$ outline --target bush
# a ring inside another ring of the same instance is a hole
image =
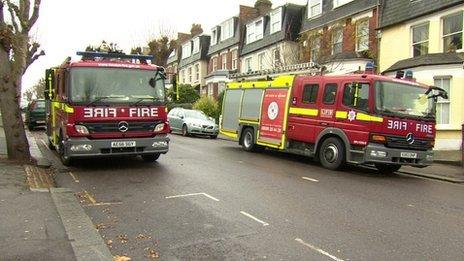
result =
[[[201,110],[202,111],[208,116],[218,119],[219,116],[218,111],[218,103],[214,98],[206,96],[203,96],[193,104],[193,109]]]
[[[175,94],[176,89],[175,87],[171,88],[168,92],[167,95],[172,102],[181,104],[188,103],[193,103],[197,101],[200,97],[197,90],[192,86],[190,85],[181,84],[177,88],[179,92],[179,100],[177,100],[176,93]]]

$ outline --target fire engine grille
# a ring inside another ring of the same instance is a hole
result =
[[[213,129],[214,127],[215,126],[207,125],[203,125],[201,126],[205,129]]]
[[[117,122],[91,122],[79,123],[87,127],[90,133],[95,133],[116,132],[120,132],[119,128],[118,127],[119,121],[115,121]],[[160,123],[157,121],[153,122],[153,121],[148,122],[136,121],[128,121],[128,130],[126,131],[148,131],[152,132],[157,124]]]
[[[415,140],[411,145],[408,141],[407,143],[406,137],[390,136],[387,139],[386,146],[392,148],[408,149],[425,151],[432,148],[432,145],[430,141],[426,140]]]

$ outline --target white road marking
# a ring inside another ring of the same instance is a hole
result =
[[[68,173],[76,183],[79,183],[79,181],[75,175],[71,172],[68,172]]]
[[[295,241],[316,251],[332,259],[333,260],[340,261],[344,261],[344,260],[334,256],[325,251],[310,244],[305,242],[301,239],[300,238],[296,238]]]
[[[202,195],[211,199],[215,201],[220,201],[220,200],[206,193],[202,192],[200,193],[192,193],[179,195],[169,196],[165,197],[165,199],[170,199],[175,198],[186,197],[193,196]]]
[[[319,180],[307,177],[302,177],[302,179],[314,182],[319,182]]]
[[[264,226],[268,226],[269,224],[259,219],[244,211],[240,211],[240,213],[260,223]]]

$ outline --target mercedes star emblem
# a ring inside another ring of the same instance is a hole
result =
[[[124,121],[122,121],[118,123],[118,128],[120,132],[125,132],[129,129],[129,125],[128,122]]]
[[[409,144],[413,144],[414,142],[414,138],[412,133],[408,133],[406,136],[406,140]]]

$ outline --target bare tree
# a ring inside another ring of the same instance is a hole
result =
[[[45,80],[46,79],[42,78],[38,80],[32,87],[25,91],[24,95],[26,99],[26,100],[29,104],[34,98],[39,99],[44,99],[44,93],[46,86]]]
[[[43,51],[39,51],[40,46],[38,43],[31,40],[30,33],[31,29],[38,19],[41,0],[37,0],[31,5],[31,0],[21,0],[17,1],[5,0],[0,0],[0,106],[5,134],[7,142],[8,159],[18,160],[23,162],[31,160],[27,138],[25,132],[20,109],[21,87],[22,76],[30,65],[41,56],[45,54]]]

